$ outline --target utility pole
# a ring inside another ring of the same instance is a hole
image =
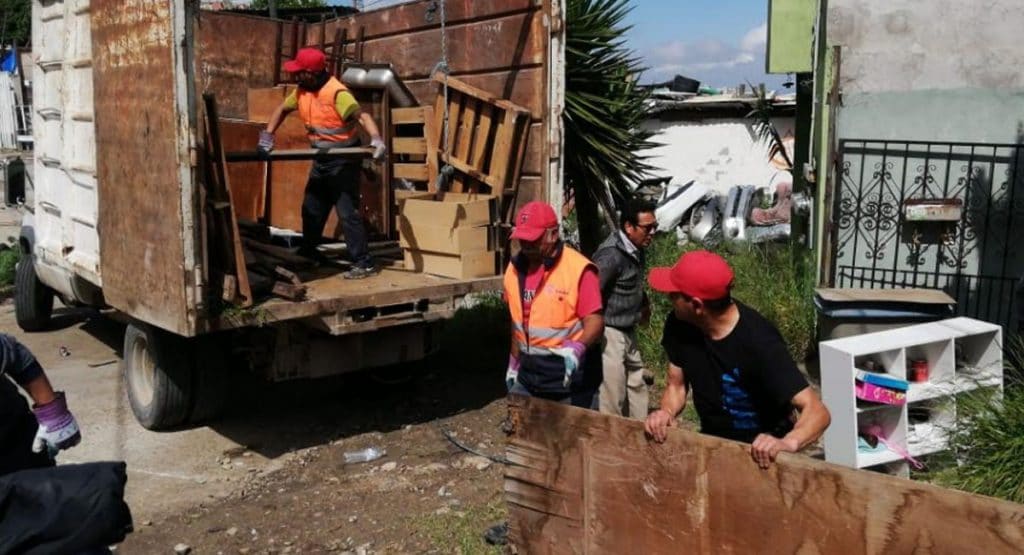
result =
[[[268,0],[268,6],[269,14],[268,14],[270,18],[277,18],[277,0]]]

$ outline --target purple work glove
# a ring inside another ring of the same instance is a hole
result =
[[[262,153],[268,153],[274,149],[274,134],[262,129],[259,134],[259,137],[257,149]]]
[[[33,451],[39,453],[47,449],[51,457],[61,450],[67,449],[76,445],[80,442],[81,436],[77,422],[68,409],[64,392],[57,392],[54,400],[43,405],[33,406],[33,412],[39,425],[32,447]]]
[[[510,353],[506,375],[506,382],[507,390],[510,390],[515,385],[519,371],[520,365],[520,360],[512,355]]]
[[[569,387],[571,382],[572,376],[579,368],[587,347],[583,343],[572,340],[565,340],[559,348],[552,349],[552,353],[563,357],[565,365],[565,376],[563,384],[565,388]]]

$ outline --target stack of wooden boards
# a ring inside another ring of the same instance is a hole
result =
[[[497,262],[493,224],[495,220],[496,200],[494,196],[474,193],[441,193],[436,196],[432,193],[411,194],[402,201],[398,227],[405,269],[442,276],[463,279],[491,276],[495,275]]]

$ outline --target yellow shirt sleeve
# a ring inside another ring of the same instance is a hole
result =
[[[335,98],[335,106],[338,113],[343,121],[347,120],[360,109],[358,102],[349,91],[340,91]]]
[[[284,101],[284,107],[288,110],[298,110],[297,89],[293,88],[291,92]]]

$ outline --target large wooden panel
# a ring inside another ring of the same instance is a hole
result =
[[[231,189],[231,196],[236,215],[239,219],[254,220],[261,218],[266,201],[264,179],[267,162],[232,162],[227,164],[228,181]],[[232,120],[221,120],[220,125],[221,140],[224,152],[254,150],[258,140],[259,132],[266,125],[261,123]]]
[[[184,228],[182,203],[182,167],[188,163],[188,153],[179,148],[178,134],[185,126],[176,102],[176,85],[185,79],[175,71],[175,38],[172,9],[186,9],[179,3],[136,0],[93,0],[90,4],[92,41],[98,198],[101,271],[105,298],[109,304],[135,318],[184,335],[191,332],[186,297],[185,241],[193,241]]]
[[[784,454],[768,471],[760,470],[750,458],[747,445],[674,429],[666,443],[658,445],[646,439],[641,422],[517,396],[509,401],[513,430],[508,444],[505,489],[509,508],[510,536],[521,553],[791,553],[810,554],[843,553],[1020,553],[1024,548],[1024,506],[893,477],[836,466],[798,455]]]

